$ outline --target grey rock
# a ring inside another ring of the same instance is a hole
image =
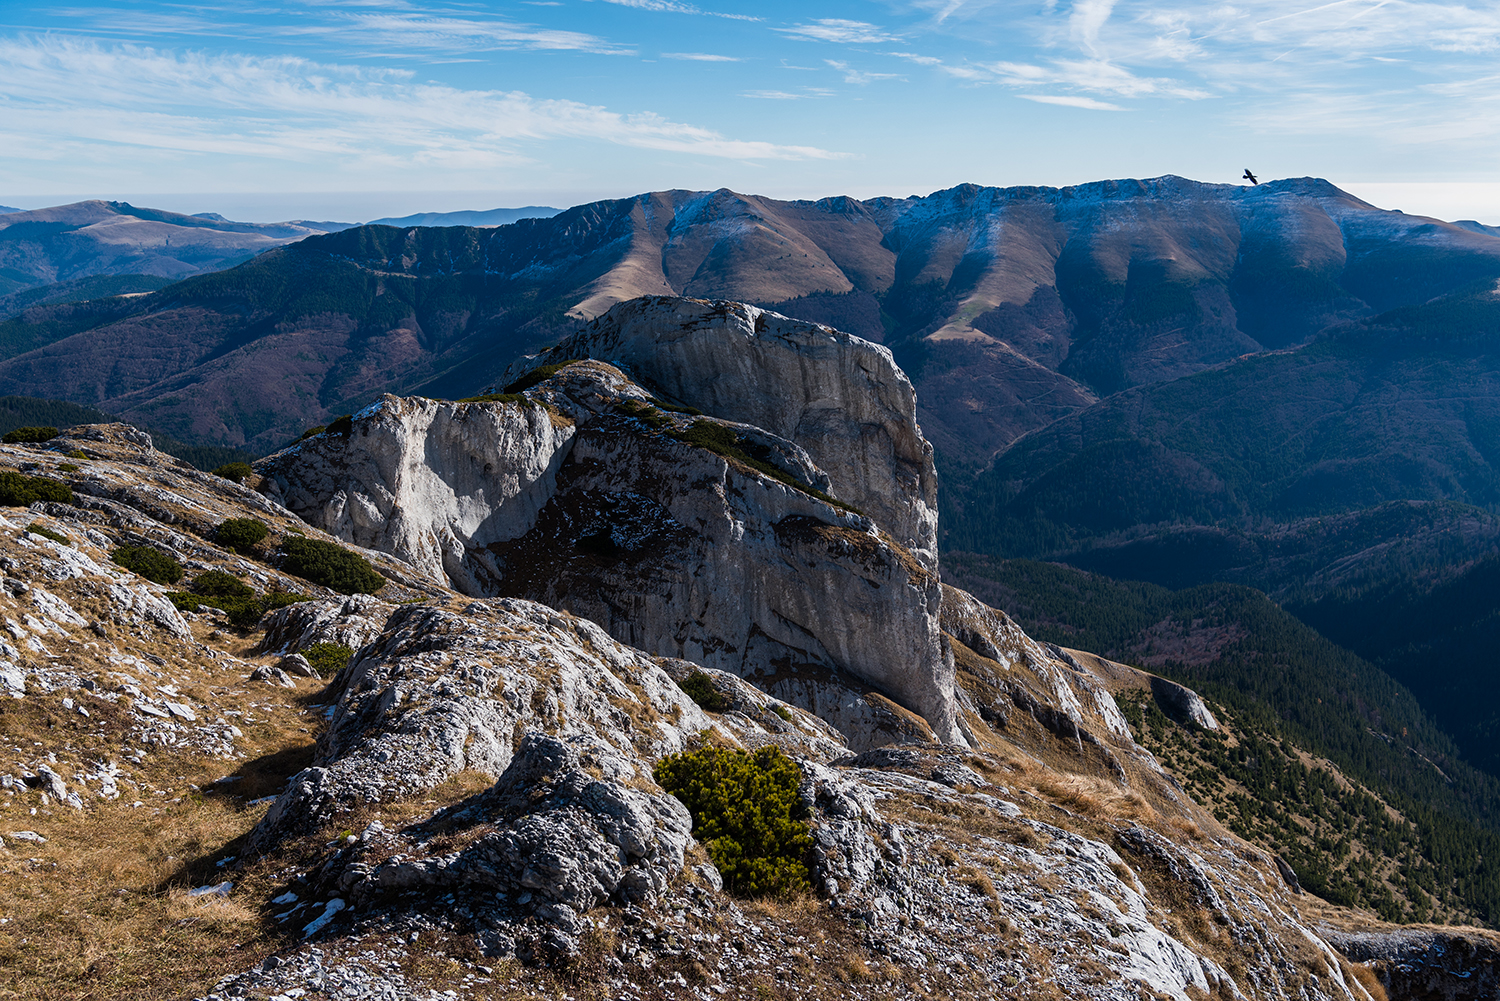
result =
[[[1154,675],[1150,679],[1152,695],[1167,715],[1193,724],[1205,730],[1218,730],[1219,725],[1216,719],[1198,694],[1182,685]]]
[[[288,688],[296,688],[296,682],[284,671],[277,667],[265,666],[259,666],[251,673],[250,680],[257,681]]]
[[[285,656],[278,662],[277,667],[287,674],[309,678],[316,677],[316,673],[306,658],[300,654],[294,653]]]
[[[915,419],[915,391],[887,348],[825,326],[792,319],[740,303],[657,296],[622,302],[531,364],[542,364],[573,358],[593,358],[617,364],[683,402],[715,416],[752,425],[801,445],[831,478],[835,495],[870,515],[930,571],[937,570],[937,484],[931,445],[924,439]]]

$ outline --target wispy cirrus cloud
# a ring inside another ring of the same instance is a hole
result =
[[[656,12],[663,12],[715,17],[752,22],[761,20],[761,18],[747,15],[706,10],[679,0],[604,0],[604,2],[627,7]]]
[[[783,34],[795,39],[846,44],[881,44],[900,40],[900,36],[868,22],[843,19],[814,19],[811,24],[801,24],[775,29]]]
[[[625,114],[574,101],[537,98],[520,91],[469,90],[421,81],[409,72],[324,64],[296,58],[178,52],[130,45],[109,45],[51,35],[0,40],[0,132],[30,137],[26,146],[34,151],[143,147],[180,158],[215,154],[327,165],[338,169],[420,164],[486,168],[527,161],[535,144],[568,139],[735,160],[796,160],[837,158],[839,154],[817,148],[729,138],[719,132],[650,113]]]
[[[660,57],[665,59],[702,62],[739,62],[743,60],[739,57],[705,53],[685,52],[662,52]]]
[[[844,82],[857,85],[865,85],[879,80],[900,79],[900,74],[869,72],[853,69],[848,62],[828,59],[824,62],[830,67],[842,73]]]
[[[1022,94],[1018,96],[1026,100],[1041,103],[1092,110],[1113,111],[1126,110],[1119,105],[1079,96]]]

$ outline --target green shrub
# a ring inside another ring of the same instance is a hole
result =
[[[175,558],[150,546],[120,546],[111,553],[111,560],[118,565],[156,583],[165,585],[175,583],[183,577],[183,568]]]
[[[56,531],[32,523],[25,528],[25,533],[37,535],[64,544],[70,544],[68,537]]]
[[[456,402],[463,403],[512,403],[523,404],[529,402],[524,395],[517,393],[490,393],[461,399]]]
[[[297,440],[299,442],[322,433],[326,430],[326,425],[320,425],[307,429]]]
[[[40,501],[53,501],[73,504],[75,500],[73,493],[66,484],[44,477],[29,476],[10,470],[2,470],[0,474],[0,505],[25,507]]]
[[[74,472],[78,471],[80,467],[73,463],[61,463],[58,467],[59,471],[66,472]]]
[[[561,370],[579,359],[569,359],[558,363],[541,366],[523,375],[513,382],[503,388],[502,393],[507,394],[518,394],[546,380]]]
[[[231,518],[219,525],[215,533],[215,539],[221,545],[243,555],[248,555],[268,534],[268,527],[260,520],[245,518]]]
[[[194,579],[190,589],[195,593],[202,596],[229,599],[246,599],[254,596],[254,590],[238,578],[224,571],[211,570],[203,573]]]
[[[759,443],[743,438],[728,426],[702,419],[694,421],[688,428],[673,433],[672,437],[691,445],[705,449],[726,458],[735,460],[794,488],[841,509],[857,514],[863,514],[858,509],[796,480],[790,473],[771,462],[771,451]]]
[[[230,574],[220,571],[206,571],[194,580],[190,592],[172,591],[167,596],[178,609],[195,613],[200,606],[210,606],[224,611],[230,624],[241,629],[250,629],[258,624],[266,612],[307,600],[305,595],[277,590],[257,598],[252,588]]]
[[[176,590],[167,592],[166,597],[178,610],[188,612],[196,612],[200,606],[207,604],[203,597],[191,593]]]
[[[212,475],[223,477],[237,483],[241,483],[254,472],[252,468],[247,462],[232,462],[220,466],[212,471]]]
[[[714,712],[721,712],[728,707],[729,702],[713,685],[707,674],[701,671],[694,671],[679,687],[698,705],[703,709]]]
[[[336,435],[347,436],[352,433],[352,415],[344,415],[331,422],[325,429],[326,433],[330,435]]]
[[[27,444],[45,442],[58,436],[60,432],[57,427],[43,426],[34,426],[32,427],[20,427],[6,433],[0,441],[6,444]]]
[[[88,459],[88,455],[80,449],[73,449],[66,453],[69,458]]]
[[[668,403],[659,399],[653,398],[651,401],[654,406],[664,411],[692,416],[703,416],[703,411],[693,407]]]
[[[724,878],[726,889],[740,896],[772,896],[807,891],[810,887],[806,857],[812,847],[807,808],[798,795],[802,770],[775,747],[764,747],[753,754],[740,750],[708,746],[696,751],[667,756],[654,768],[655,781],[685,804],[694,818],[693,835],[704,844]]]
[[[672,424],[672,420],[655,407],[631,400],[621,402],[615,407],[616,411],[641,422],[654,430],[659,430]]]
[[[320,677],[330,677],[346,666],[354,653],[352,649],[344,645],[328,642],[322,642],[299,651],[307,660],[315,673]]]
[[[794,722],[794,716],[784,705],[776,705],[772,707],[772,712],[784,721],[789,722]]]
[[[265,596],[264,600],[266,613],[272,611],[309,600],[307,595],[297,592],[289,592],[277,590],[271,592]]]
[[[280,547],[282,569],[293,575],[344,594],[364,593],[373,594],[379,591],[387,581],[363,557],[334,543],[302,537],[287,537]]]

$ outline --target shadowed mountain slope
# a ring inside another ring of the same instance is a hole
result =
[[[590,204],[492,229],[361,227],[313,238],[242,267],[132,301],[128,318],[103,317],[83,331],[40,314],[12,336],[12,353],[72,334],[70,343],[0,365],[0,392],[20,386],[136,417],[137,411],[180,436],[265,449],[384,390],[463,396],[487,385],[518,355],[551,342],[622,300],[646,294],[679,294],[759,303],[888,344],[917,386],[924,428],[951,476],[969,475],[1018,436],[1091,405],[1100,393],[1177,378],[1249,353],[1304,343],[1325,328],[1500,277],[1500,239],[1487,232],[1377,209],[1320,180],[1296,179],[1243,188],[1167,177],[1148,181],[1108,181],[1059,189],[962,186],[918,199],[783,201],[728,192],[667,191]],[[277,380],[296,387],[269,399],[242,400],[235,387]]]
[[[190,215],[132,206],[128,203],[92,200],[62,206],[0,214],[0,293],[94,275],[147,275],[177,279],[230,266],[273,247],[342,228],[346,224],[302,221],[266,224],[232,222],[216,214]]]

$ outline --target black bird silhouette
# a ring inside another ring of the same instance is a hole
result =
[[[1255,175],[1246,167],[1242,179],[1249,180],[1252,185],[1257,185],[1258,181]]]

